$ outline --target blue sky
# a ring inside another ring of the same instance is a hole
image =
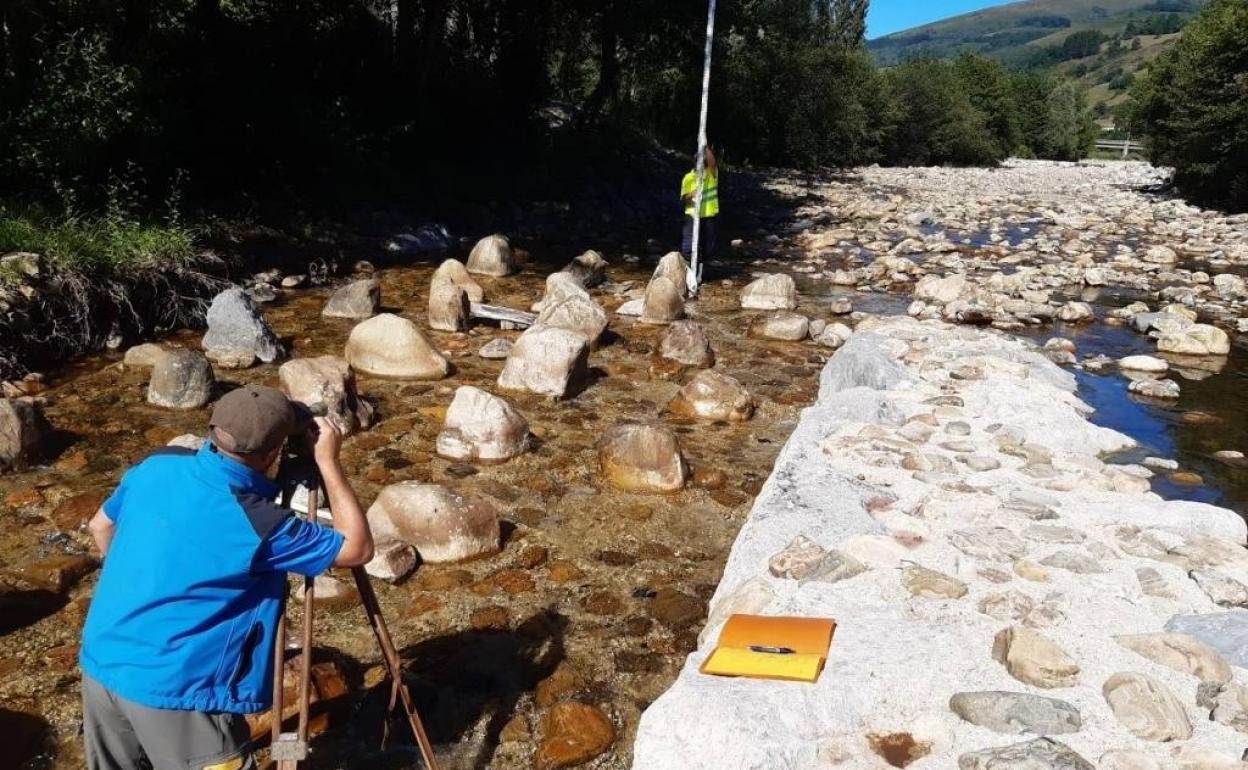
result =
[[[1004,4],[1004,0],[871,0],[869,9],[867,38],[870,39],[944,18],[991,6]]]

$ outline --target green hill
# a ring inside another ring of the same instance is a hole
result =
[[[1122,100],[1138,69],[1171,45],[1182,25],[1203,5],[1204,0],[1025,0],[946,19],[868,41],[868,48],[879,64],[886,66],[908,58],[925,56],[948,58],[968,49],[977,51],[1013,67],[1053,67],[1078,79],[1090,89],[1090,101],[1103,114]]]

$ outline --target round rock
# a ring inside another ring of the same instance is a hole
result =
[[[441,456],[458,460],[502,461],[523,453],[527,447],[529,428],[527,420],[504,399],[472,386],[460,386],[447,412],[443,428],[436,439],[436,452]]]
[[[496,552],[500,545],[499,515],[493,505],[486,499],[466,496],[439,485],[408,481],[385,487],[367,512],[368,522],[375,537],[398,539],[415,547],[424,562],[443,563],[461,561]]]
[[[609,430],[598,443],[598,454],[602,476],[613,486],[626,491],[649,492],[673,492],[682,488],[687,480],[689,471],[674,433],[661,425],[627,424],[617,426]]]
[[[196,351],[184,349],[172,349],[159,359],[153,369],[147,392],[147,402],[158,406],[180,409],[192,409],[202,407],[210,400],[215,382],[212,369],[205,355]]]
[[[352,329],[345,347],[345,358],[356,371],[374,376],[404,379],[431,380],[444,378],[449,372],[449,363],[432,345],[414,323],[397,315],[385,313],[362,322]]]

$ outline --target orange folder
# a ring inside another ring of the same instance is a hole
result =
[[[698,669],[706,675],[735,676],[792,681],[816,682],[822,671],[836,626],[835,620],[827,618],[777,617],[776,616],[732,615],[721,631],[717,647]],[[787,652],[765,651],[783,649]]]

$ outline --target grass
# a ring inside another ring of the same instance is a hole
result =
[[[195,237],[191,229],[178,225],[143,223],[124,216],[54,217],[33,209],[16,209],[0,206],[0,253],[23,251],[41,254],[50,265],[63,270],[95,275],[166,265],[184,264],[193,258]]]

